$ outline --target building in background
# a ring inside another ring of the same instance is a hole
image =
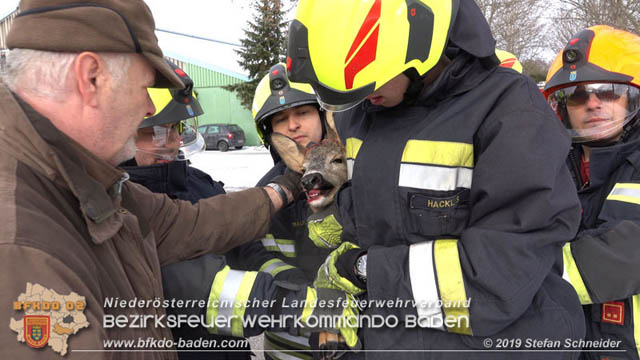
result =
[[[198,117],[200,124],[222,123],[227,124],[237,124],[244,130],[246,138],[245,145],[250,146],[260,145],[260,143],[250,111],[242,106],[234,93],[224,90],[221,86],[247,81],[247,76],[224,68],[215,63],[216,59],[211,59],[211,62],[205,62],[190,58],[178,52],[172,51],[165,51],[165,56],[188,73],[194,82],[194,89],[205,114]],[[18,12],[17,9],[0,19],[0,71],[4,68],[6,55],[8,51],[6,45],[6,36],[12,23]]]

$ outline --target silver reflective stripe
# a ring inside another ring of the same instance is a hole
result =
[[[571,284],[571,282],[570,278],[566,264],[563,267],[563,272],[562,277],[563,279]]]
[[[355,166],[355,160],[353,159],[347,159],[348,181],[352,179],[354,164]]]
[[[616,195],[632,197],[638,199],[640,199],[640,189],[629,188],[613,187],[615,188],[611,191],[610,195]]]
[[[309,344],[309,337],[299,336],[294,336],[286,332],[269,332],[269,334],[273,337],[277,338],[281,338],[298,345],[300,346],[299,350],[308,350],[310,349]],[[265,337],[266,341],[267,337]]]
[[[267,249],[269,250],[274,249],[272,250],[279,249],[280,252],[285,253],[291,253],[295,254],[295,245],[278,243],[275,239],[271,238],[263,238],[261,241],[264,246],[272,249]]]
[[[277,261],[269,265],[264,269],[261,271],[271,274],[277,268],[282,266],[286,266],[289,265],[281,261]]]
[[[264,345],[264,349],[269,352],[268,353],[270,357],[281,360],[300,360],[300,358],[290,355],[284,352],[279,351],[279,350],[273,347],[275,346],[271,344],[265,336]]]
[[[230,320],[233,314],[234,304],[236,296],[240,288],[245,271],[230,270],[223,285],[219,300],[220,301],[219,306],[218,317],[224,320],[224,324],[232,325]],[[218,327],[219,334],[224,335],[232,335],[232,331],[231,327]]]
[[[459,167],[451,168],[437,166],[410,164],[402,163],[400,167],[399,182],[399,186],[416,188],[428,190],[445,191],[455,190],[457,188],[471,188],[473,172],[473,169]]]
[[[411,245],[409,252],[409,272],[412,290],[416,306],[418,317],[423,319],[423,321],[419,321],[420,325],[444,330],[443,322],[429,321],[425,324],[423,322],[428,319],[435,317],[442,317],[442,310],[439,301],[438,290],[436,284],[436,276],[433,261],[433,247],[434,241],[428,241],[422,243]],[[432,326],[437,324],[442,324],[438,327]]]

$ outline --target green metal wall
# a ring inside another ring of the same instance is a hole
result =
[[[260,141],[256,131],[251,112],[242,106],[235,94],[221,88],[221,86],[242,82],[241,79],[192,64],[181,61],[178,65],[191,77],[194,82],[194,88],[196,92],[200,103],[204,110],[204,114],[198,117],[200,124],[221,123],[232,123],[237,124],[244,130],[246,137],[246,145],[252,146],[259,145]]]

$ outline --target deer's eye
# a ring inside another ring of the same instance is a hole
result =
[[[330,162],[333,164],[342,164],[343,162],[344,161],[340,158],[335,158],[337,159],[334,159]]]
[[[305,168],[301,168],[301,172],[303,175],[306,171],[306,169]]]

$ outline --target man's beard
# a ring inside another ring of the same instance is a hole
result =
[[[115,155],[112,159],[111,164],[117,166],[122,163],[134,157],[136,153],[136,135],[132,135],[127,141],[120,152]]]

